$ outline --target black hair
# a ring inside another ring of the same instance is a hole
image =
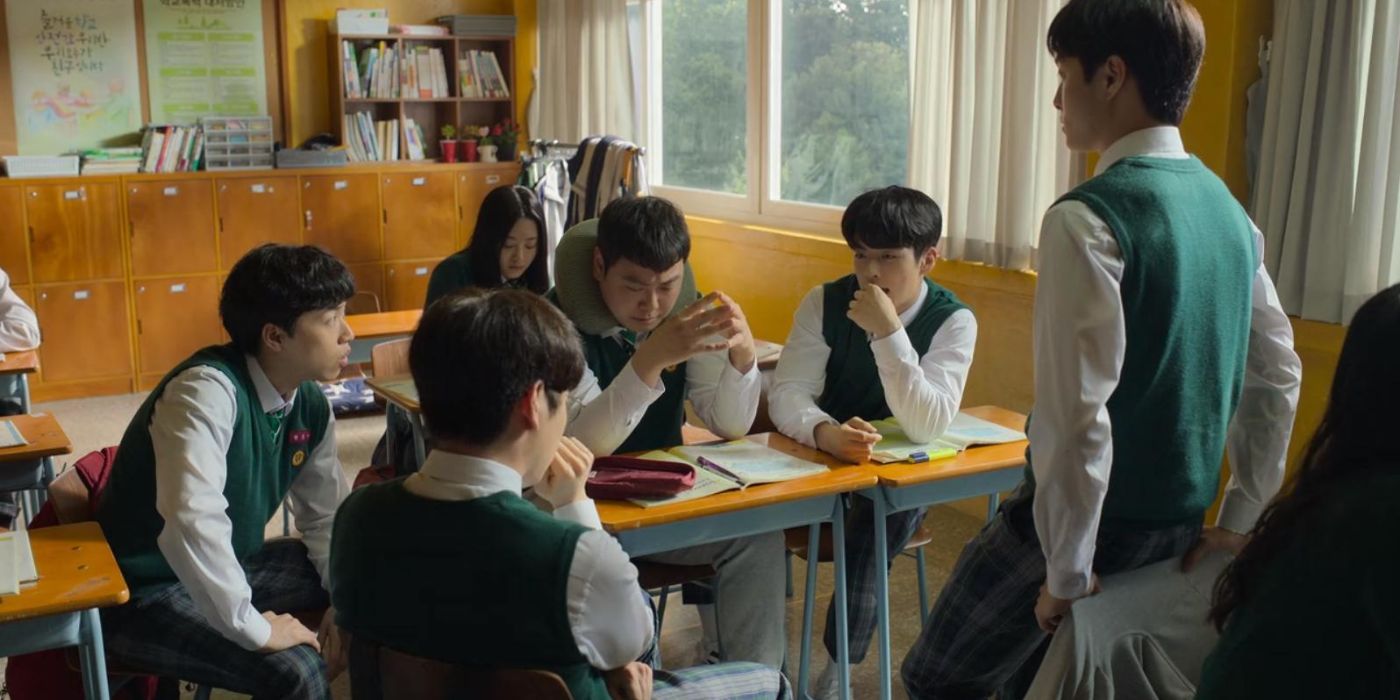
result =
[[[525,287],[540,295],[549,290],[547,232],[540,204],[534,192],[528,188],[517,185],[503,185],[489,192],[481,204],[471,241],[465,250],[472,279],[477,286],[488,288],[501,286],[500,252],[513,226],[523,218],[534,222],[537,232],[536,256],[521,277]]]
[[[410,344],[409,364],[418,392],[423,417],[434,436],[483,446],[498,439],[507,428],[513,407],[538,380],[543,382],[551,410],[558,408],[560,393],[573,389],[582,377],[585,363],[578,334],[564,314],[538,294],[507,288],[489,290],[473,288],[445,296],[432,304],[424,314]]]
[[[1263,512],[1252,530],[1250,541],[1222,573],[1214,589],[1210,620],[1221,630],[1232,612],[1247,603],[1258,591],[1271,562],[1310,527],[1309,518],[1337,493],[1337,487],[1380,470],[1394,471],[1400,467],[1400,447],[1392,433],[1400,422],[1400,407],[1393,399],[1400,387],[1400,291],[1400,284],[1378,293],[1358,309],[1343,344],[1324,416],[1305,450],[1288,492],[1275,499]]]
[[[918,190],[897,186],[868,191],[856,197],[846,209],[841,219],[841,232],[850,248],[890,249],[912,248],[916,259],[938,243],[941,237],[942,221],[941,210],[932,198]]]
[[[1081,62],[1085,80],[1089,80],[1110,56],[1119,56],[1138,83],[1146,110],[1157,122],[1180,125],[1190,101],[1205,48],[1205,31],[1197,10],[1185,0],[1071,0],[1057,13],[1047,33],[1047,48],[1055,59],[1076,58]]]
[[[690,250],[690,237],[684,217],[678,208],[669,201],[659,197],[645,196],[614,200],[603,210],[597,225],[597,248],[601,254],[605,271],[620,259],[625,259],[659,274],[688,259]]]
[[[334,256],[315,246],[290,246],[269,243],[259,246],[246,254],[232,267],[222,288],[219,306],[220,316],[234,346],[243,353],[257,355],[262,348],[262,333],[266,324],[271,323],[292,334],[298,317],[309,312],[333,309],[350,299],[356,293],[353,277],[344,264]]]

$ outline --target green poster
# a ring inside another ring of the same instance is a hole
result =
[[[261,0],[144,0],[144,20],[152,123],[194,123],[202,116],[238,116],[267,114]]]

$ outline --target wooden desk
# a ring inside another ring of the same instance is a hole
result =
[[[56,419],[50,413],[11,416],[3,418],[12,422],[29,444],[0,449],[0,491],[12,492],[17,491],[22,492],[25,518],[32,518],[42,506],[46,496],[45,489],[54,476],[52,457],[72,453],[71,443]]]
[[[28,531],[40,580],[16,595],[0,597],[0,655],[7,656],[78,645],[86,697],[106,699],[108,695],[99,608],[123,604],[129,599],[129,591],[99,525],[94,521]]]
[[[402,408],[409,419],[413,434],[414,449],[419,467],[423,464],[426,456],[427,433],[421,417],[417,389],[410,374],[366,378],[366,385],[379,397]]]
[[[822,452],[804,446],[775,432],[748,436],[747,439],[830,468],[826,473],[780,483],[759,485],[739,491],[729,491],[690,501],[647,509],[628,502],[600,501],[596,504],[604,529],[613,534],[629,555],[635,557],[724,540],[806,526],[809,532],[809,545],[816,551],[822,523],[831,523],[834,553],[837,659],[842,697],[849,697],[849,680],[844,523],[845,515],[844,494],[877,487],[878,477],[865,465],[847,465]],[[800,678],[807,678],[815,597],[809,593],[804,600]],[[806,591],[815,591],[818,560],[815,556],[807,561]],[[800,683],[799,697],[807,689]]]
[[[999,493],[1017,486],[1022,479],[1028,442],[1023,440],[1005,444],[970,448],[951,459],[919,464],[902,464],[872,467],[878,476],[879,486],[859,494],[872,501],[874,508],[874,552],[887,552],[886,515],[976,496],[989,496],[988,519],[994,517]],[[880,669],[880,697],[884,700],[891,698],[891,659],[889,632],[888,568],[876,566],[877,611]],[[984,406],[964,410],[970,415],[1016,430],[1024,430],[1026,419],[1024,415],[993,406]]]
[[[422,309],[410,309],[408,310],[364,314],[346,315],[346,321],[355,337],[351,342],[350,362],[361,363],[369,361],[372,347],[381,342],[410,336],[416,328],[422,314]]]
[[[31,374],[37,372],[39,368],[38,354],[34,350],[18,352],[4,352],[4,359],[0,361],[0,375],[21,374]]]

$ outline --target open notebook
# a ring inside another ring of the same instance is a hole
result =
[[[827,472],[829,467],[792,456],[748,440],[736,440],[716,445],[676,447],[666,451],[653,451],[639,456],[644,459],[681,462],[695,467],[696,477],[693,487],[675,496],[661,499],[629,499],[645,508],[692,500],[726,491],[745,488],[751,485],[785,481]]]
[[[872,450],[872,460],[882,464],[898,462],[921,462],[949,458],[971,446],[1009,443],[1026,439],[1026,434],[959,412],[943,435],[927,443],[915,442],[908,437],[894,418],[871,422],[883,437]]]
[[[38,576],[27,531],[0,533],[0,595],[8,595],[18,593],[22,585],[38,581]]]

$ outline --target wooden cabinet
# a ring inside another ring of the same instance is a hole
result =
[[[125,276],[123,237],[119,181],[114,180],[107,182],[80,183],[72,182],[26,186],[24,190],[25,212],[30,241],[30,252],[33,281],[38,283],[117,278]]]
[[[126,189],[131,246],[131,268],[133,276],[140,276],[212,272],[217,269],[213,199],[210,181],[184,179],[129,182]]]
[[[36,302],[35,307],[44,341],[39,349],[42,377],[45,383],[95,379],[126,375],[128,383],[131,371],[130,331],[125,281],[117,280],[37,286],[35,290]]]
[[[392,263],[385,265],[386,311],[395,311],[422,308],[425,300],[430,275],[440,259]]]
[[[215,181],[218,210],[220,270],[228,270],[248,251],[264,243],[301,244],[302,236],[296,176],[259,177],[261,178],[220,178]]]
[[[378,181],[379,176],[373,173],[302,176],[301,196],[303,213],[303,241],[307,244],[318,245],[348,263],[377,261],[382,259]]]
[[[383,207],[385,258],[391,260],[415,258],[444,257],[454,252],[456,239],[456,216],[453,174],[449,172],[407,172],[384,174],[381,180]]]
[[[133,284],[136,311],[138,367],[142,388],[153,386],[171,369],[200,348],[225,342],[218,307],[220,287],[217,275],[137,280]]]
[[[356,285],[356,295],[347,304],[347,314],[372,313],[388,310],[384,283],[383,266],[379,263],[347,264]]]
[[[28,236],[24,221],[23,200],[21,188],[12,186],[0,187],[0,266],[8,275],[12,285],[23,285],[29,283],[29,267],[27,247]]]
[[[458,173],[458,240],[455,249],[460,250],[469,243],[477,221],[477,214],[483,200],[490,191],[498,187],[514,183],[519,171],[518,164],[504,164],[499,167]]]

